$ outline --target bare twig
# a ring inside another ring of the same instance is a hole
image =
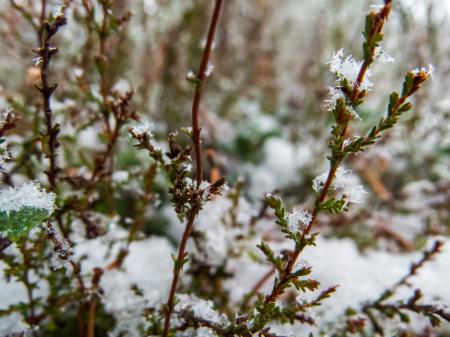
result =
[[[215,35],[223,4],[223,0],[217,0],[215,6],[211,22],[209,28],[207,39],[204,49],[201,63],[197,77],[198,81],[196,86],[192,109],[192,123],[194,147],[195,151],[196,177],[197,186],[198,188],[203,180],[203,171],[200,132],[199,119],[199,107],[201,102],[203,85],[205,79]],[[169,295],[165,308],[164,337],[168,335],[170,327],[170,319],[174,308],[176,289],[182,268],[183,262],[186,258],[186,245],[192,231],[194,221],[200,208],[198,204],[198,201],[194,200],[195,205],[192,206],[189,214],[188,219],[180,244],[173,272],[173,277]]]

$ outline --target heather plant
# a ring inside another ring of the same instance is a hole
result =
[[[9,0],[1,4],[1,40],[6,48],[0,58],[1,78],[0,169],[2,184],[0,191],[0,334],[6,336],[353,336],[446,336],[450,330],[448,251],[449,233],[448,108],[444,57],[449,49],[441,33],[435,2],[427,5],[388,0],[371,6],[363,24],[361,51],[350,37],[360,30],[354,13],[367,10],[363,2],[316,2],[162,1],[67,0],[62,2]],[[300,33],[293,12],[314,11],[318,5],[317,16],[300,16],[300,25],[310,33],[293,38],[290,32]],[[419,39],[414,25],[427,26],[427,40],[418,52],[411,44]],[[296,47],[297,40],[310,45],[307,51]],[[400,31],[406,40],[401,49],[398,45]],[[430,58],[437,67],[421,66]],[[346,17],[350,5],[352,10],[352,20]],[[423,85],[436,75],[433,85]],[[393,66],[396,58],[405,65]]]

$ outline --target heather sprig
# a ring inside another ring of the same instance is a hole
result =
[[[280,274],[275,279],[272,291],[268,294],[259,310],[259,317],[260,323],[251,330],[255,332],[262,329],[271,319],[270,313],[274,302],[288,289],[292,286],[299,288],[299,283],[294,268],[296,262],[301,253],[311,242],[310,234],[318,214],[323,210],[333,213],[340,213],[348,208],[348,203],[360,202],[363,191],[360,187],[345,190],[340,198],[328,197],[329,192],[337,188],[332,184],[345,172],[340,165],[348,153],[357,153],[364,148],[359,146],[354,152],[346,151],[352,148],[352,142],[347,142],[347,135],[350,122],[357,116],[356,108],[362,104],[365,96],[373,84],[366,79],[371,73],[370,67],[375,59],[376,54],[383,37],[382,30],[391,10],[391,1],[385,1],[383,6],[377,12],[371,11],[366,17],[366,23],[364,31],[363,58],[361,62],[356,61],[351,57],[343,58],[343,51],[336,53],[330,63],[330,70],[337,75],[337,82],[333,92],[332,102],[328,104],[336,122],[332,127],[331,138],[329,142],[331,154],[328,158],[330,162],[330,169],[314,182],[314,189],[319,193],[314,204],[309,223],[293,235],[286,227],[287,222],[284,218],[285,211],[280,201],[269,200],[274,206],[276,215],[284,233],[291,239],[295,240],[295,247],[285,262],[275,258],[275,254],[266,245],[262,245],[264,253],[276,270],[281,270]],[[401,96],[397,94],[391,95],[387,116],[381,120],[379,126],[373,128],[369,135],[369,143],[362,143],[369,145],[374,143],[380,132],[394,126],[400,114],[411,109],[413,105],[405,101],[416,92],[431,73],[429,70],[420,69],[407,73]]]

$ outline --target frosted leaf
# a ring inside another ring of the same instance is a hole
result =
[[[339,87],[329,87],[329,93],[328,98],[324,100],[326,109],[329,111],[335,110],[338,100],[343,99],[345,100],[345,96],[343,92],[341,91]],[[347,105],[346,107],[346,111],[349,112],[354,117],[358,119],[361,119],[359,115],[357,113],[351,106]]]
[[[3,232],[9,239],[16,240],[26,234],[30,230],[44,221],[52,214],[55,208],[55,195],[47,192],[39,186],[38,182],[29,182],[20,187],[4,189],[0,190],[0,232]]]
[[[154,128],[154,124],[148,121],[143,120],[137,123],[134,123],[129,129],[131,136],[137,138],[141,137],[145,137],[148,139],[149,143],[153,148],[156,151],[163,151],[163,148],[161,144],[157,142],[152,131]],[[163,155],[163,160],[166,161],[166,156]]]
[[[359,72],[364,61],[357,61],[350,55],[344,58],[343,48],[334,53],[332,59],[329,63],[331,72],[335,73],[339,81],[346,79],[350,85],[355,86],[356,82]],[[368,69],[365,75],[365,79],[361,83],[359,87],[360,90],[365,90],[369,91],[373,85],[369,79],[371,75],[370,69]]]
[[[290,231],[294,233],[298,231],[299,231],[300,227],[299,225],[301,224],[305,226],[309,225],[312,219],[312,214],[305,210],[294,209],[293,212],[287,214],[288,227]]]

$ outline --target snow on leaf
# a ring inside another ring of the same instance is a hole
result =
[[[0,190],[0,230],[5,236],[14,241],[19,239],[26,234],[33,228],[45,221],[53,212],[55,208],[55,195],[47,192],[41,188],[37,182],[29,182],[17,188],[9,188]]]

